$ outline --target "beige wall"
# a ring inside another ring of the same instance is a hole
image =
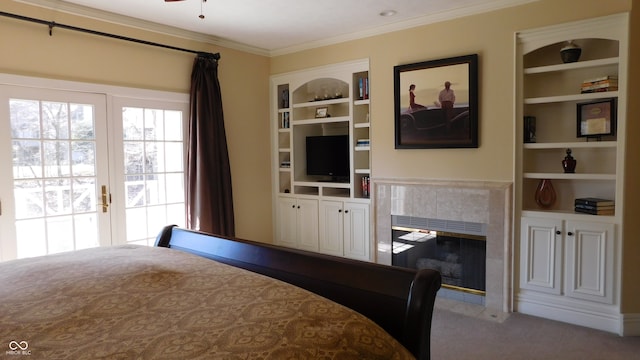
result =
[[[632,0],[543,0],[526,5],[435,24],[272,58],[271,73],[276,74],[309,67],[362,58],[370,58],[371,98],[371,122],[372,174],[374,178],[397,177],[408,178],[513,181],[514,177],[514,52],[514,35],[516,31],[624,12],[632,10]],[[393,66],[403,64],[467,54],[479,54],[479,149],[417,150],[394,150]],[[638,168],[640,153],[639,142],[628,136],[625,184],[625,228],[621,230],[624,238],[623,259],[623,285],[622,304],[623,312],[640,314],[640,283],[637,279],[640,272],[640,235],[640,223],[631,217],[640,212],[640,172]],[[628,84],[640,83],[640,70],[631,66],[640,59],[639,36],[632,36],[630,70],[632,78]],[[628,134],[640,134],[640,120],[636,114],[640,113],[640,103],[629,101]],[[640,8],[633,13],[635,34],[640,34]],[[637,99],[638,91],[630,88],[630,99]]]
[[[640,142],[638,138],[640,132],[640,88],[635,85],[640,84],[640,41],[640,2],[635,0],[633,10],[631,14],[631,33],[630,51],[627,114],[627,132],[625,167],[625,179],[624,189],[625,195],[624,224],[623,234],[624,238],[622,279],[624,288],[622,300],[623,312],[640,313],[640,223],[639,219],[640,209]]]
[[[223,94],[223,104],[232,175],[237,236],[258,241],[271,242],[272,234],[269,140],[268,95],[269,58],[205,44],[76,17],[50,10],[2,0],[0,10],[21,15],[165,44],[183,48],[221,53],[219,76]],[[185,93],[189,92],[191,69],[195,55],[187,53],[86,34],[58,28],[53,28],[53,36],[49,37],[47,26],[2,17],[0,21],[0,73],[6,73]]]

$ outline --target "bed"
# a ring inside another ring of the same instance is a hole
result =
[[[29,355],[33,359],[327,359],[428,359],[431,317],[436,293],[440,286],[440,274],[429,270],[414,271],[293,250],[244,240],[228,238],[167,226],[158,236],[155,247],[128,245],[97,248],[0,263],[0,342],[8,355]]]

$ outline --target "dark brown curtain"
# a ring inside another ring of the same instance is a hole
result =
[[[214,234],[229,236],[235,236],[234,214],[231,177],[226,138],[220,85],[218,79],[218,56],[213,54],[201,54],[195,59],[191,79],[190,110],[188,144],[187,194],[186,203],[187,213],[186,223],[188,228]]]

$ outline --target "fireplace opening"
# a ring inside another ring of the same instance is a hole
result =
[[[442,277],[442,288],[456,290],[476,295],[484,296],[486,289],[486,236],[447,231],[400,226],[394,225],[392,229],[392,266],[421,269],[427,268],[439,271]]]

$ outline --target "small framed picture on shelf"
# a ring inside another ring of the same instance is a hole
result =
[[[328,117],[328,107],[318,107],[320,108],[316,108],[315,118],[323,118]]]
[[[614,98],[595,101],[577,104],[577,137],[599,137],[605,135],[614,135],[615,131],[616,117],[616,102]]]

